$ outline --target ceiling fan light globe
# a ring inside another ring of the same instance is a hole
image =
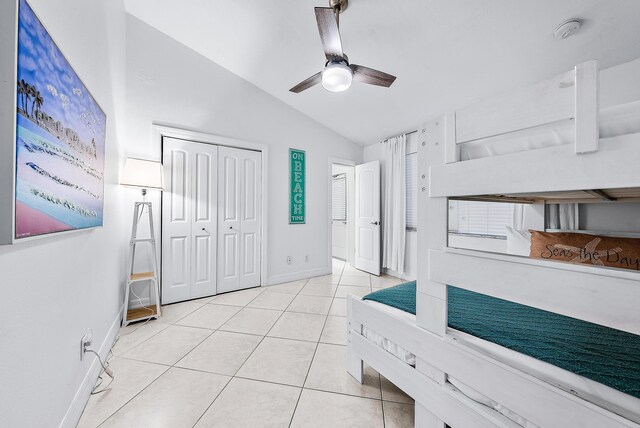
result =
[[[322,85],[327,91],[334,92],[341,92],[350,88],[353,78],[353,72],[349,66],[344,63],[332,63],[327,65],[322,74]]]

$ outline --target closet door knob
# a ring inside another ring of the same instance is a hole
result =
[[[377,225],[381,224],[377,221],[373,222],[370,223],[373,225]]]

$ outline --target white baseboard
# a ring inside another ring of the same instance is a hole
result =
[[[85,406],[90,397],[91,392],[96,382],[101,370],[100,362],[91,354],[86,354],[85,358],[93,358],[91,365],[75,395],[73,400],[62,421],[59,427],[76,427],[79,421]],[[104,362],[111,349],[119,331],[122,319],[123,307],[121,307],[109,330],[105,339],[97,352]]]
[[[310,278],[318,276],[328,275],[332,273],[332,267],[322,267],[324,268],[319,268],[302,271],[280,274],[269,277],[266,285],[274,285],[289,282]]]

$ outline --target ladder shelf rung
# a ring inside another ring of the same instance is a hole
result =
[[[143,272],[139,273],[132,273],[130,276],[129,281],[131,282],[148,280],[153,279],[155,279],[156,276],[154,272]]]
[[[133,309],[128,310],[126,316],[125,320],[127,323],[157,317],[157,309],[155,305],[148,305],[150,306],[145,306]]]

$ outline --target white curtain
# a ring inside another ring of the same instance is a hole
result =
[[[578,230],[579,225],[578,204],[552,204],[546,206],[547,224],[547,228],[551,229],[574,230]]]
[[[405,198],[406,194],[405,169],[406,135],[391,138],[383,143],[384,187],[384,213],[382,221],[383,231],[383,266],[403,275],[405,262],[406,212]]]
[[[514,208],[513,228],[519,230],[520,230],[524,229],[525,211],[524,212],[525,205],[523,204],[513,204]]]

